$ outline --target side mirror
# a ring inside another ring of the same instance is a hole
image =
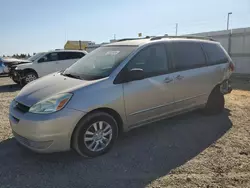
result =
[[[134,68],[130,70],[128,76],[128,80],[131,81],[137,80],[141,80],[145,78],[145,75],[143,69],[138,68]]]

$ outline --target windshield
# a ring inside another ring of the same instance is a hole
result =
[[[27,59],[30,61],[35,61],[36,60],[45,54],[46,53],[38,53],[34,55]]]
[[[130,54],[133,50],[137,48],[137,46],[105,46],[97,49],[93,51],[78,61],[66,70],[63,74],[68,75],[78,76],[82,79],[89,80],[98,79],[106,77],[108,77],[115,68]]]

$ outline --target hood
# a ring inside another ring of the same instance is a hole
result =
[[[25,86],[20,92],[15,99],[18,102],[30,107],[36,103],[55,94],[69,92],[73,92],[78,89],[100,81],[104,79],[99,80],[95,80],[89,81],[71,78],[63,76],[61,73],[54,73],[49,75],[48,75],[32,82]]]
[[[33,64],[33,62],[27,62],[23,63],[15,63],[10,66],[14,67],[18,67],[16,69],[20,68],[18,69],[30,68]]]
[[[27,63],[31,63],[31,61],[24,59],[9,58],[1,60],[7,65],[10,64],[20,64]]]

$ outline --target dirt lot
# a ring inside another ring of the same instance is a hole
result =
[[[43,188],[48,187],[115,187],[182,187],[250,187],[250,83],[247,79],[243,80],[234,79],[234,88],[238,88],[230,94],[226,96],[226,109],[221,115],[207,117],[198,112],[193,112],[146,126],[132,131],[119,138],[113,150],[106,155],[93,159],[83,159],[72,152],[49,154],[36,154],[16,144],[15,140],[12,136],[8,121],[8,106],[10,102],[17,94],[20,88],[15,85],[7,78],[0,78],[0,187],[39,187]]]

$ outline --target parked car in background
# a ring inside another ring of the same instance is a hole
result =
[[[29,62],[32,62],[27,59],[26,59],[8,58],[10,57],[6,58],[2,58],[3,64],[5,65],[6,69],[6,71],[15,83],[19,83],[19,82],[15,76],[14,75],[14,71],[16,66],[20,64],[31,63]]]
[[[8,74],[9,72],[9,70],[7,66],[5,66],[4,59],[0,57],[0,75],[4,74]]]
[[[36,79],[57,71],[64,70],[73,64],[78,60],[86,55],[87,53],[86,51],[78,50],[56,50],[54,51],[38,53],[28,59],[27,58],[28,63],[21,64],[15,65],[17,66],[12,66],[11,73],[10,77],[16,82],[21,83],[21,85],[25,85],[30,82],[36,80]]]
[[[93,51],[63,72],[58,72],[47,76],[33,82],[24,87],[10,105],[10,122],[15,138],[23,145],[37,152],[47,152],[64,151],[73,148],[82,156],[95,157],[105,153],[112,147],[119,133],[156,121],[200,108],[209,114],[216,114],[222,112],[225,104],[224,95],[231,92],[231,87],[229,83],[229,78],[235,68],[228,54],[218,42],[206,38],[178,37],[163,36],[137,40],[125,40],[121,42],[112,43],[101,47]]]

